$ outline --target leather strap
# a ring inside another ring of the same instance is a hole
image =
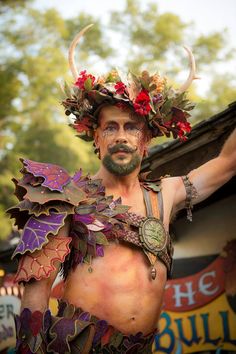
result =
[[[164,212],[163,207],[163,200],[161,191],[157,193],[151,190],[148,191],[147,189],[143,188],[144,198],[146,206],[147,212],[147,216],[149,217],[153,216],[163,221]]]
[[[149,190],[149,194],[152,207],[152,216],[153,216],[158,219],[160,219],[160,216],[158,204],[157,193],[151,190],[150,192]]]
[[[158,198],[159,212],[160,216],[159,216],[161,221],[163,222],[164,218],[164,212],[163,201],[162,192],[160,192],[162,191],[158,192],[157,197]]]
[[[151,190],[146,190],[148,189],[143,188],[143,191],[146,208],[148,218],[153,216],[159,219],[160,219],[160,211],[158,205],[158,203],[160,207],[160,201],[158,197],[158,196],[160,193],[157,194],[157,193]]]
[[[148,190],[144,188],[142,188],[144,197],[145,204],[146,208],[147,216],[150,217],[152,216],[152,207],[150,195]]]

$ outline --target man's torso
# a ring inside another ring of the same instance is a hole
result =
[[[79,264],[75,270],[71,270],[67,278],[65,287],[64,300],[91,313],[100,318],[106,320],[117,329],[124,333],[136,333],[140,331],[146,334],[151,332],[156,326],[157,319],[159,316],[163,299],[164,287],[166,280],[166,266],[158,259],[155,264],[157,275],[155,280],[150,278],[150,265],[141,249],[133,245],[122,242],[111,242],[104,250],[104,256],[93,259],[91,267],[86,264]],[[130,211],[143,216],[147,216],[146,207],[141,189],[128,198],[122,197],[122,204],[131,206]],[[166,230],[168,231],[169,220],[173,203],[173,198],[170,186],[166,187],[164,182],[162,190],[164,205],[164,215],[163,219]],[[110,195],[110,191],[107,190],[105,194]]]

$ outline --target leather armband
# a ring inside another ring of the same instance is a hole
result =
[[[70,253],[69,243],[71,242],[71,237],[64,237],[52,236],[48,237],[49,241],[46,245],[43,246],[41,250],[34,251],[33,253],[28,252],[21,256],[19,263],[17,272],[14,279],[17,283],[23,281],[28,282],[32,278],[39,280],[43,278],[48,278],[52,272],[56,269],[54,265],[56,261],[63,263],[65,259],[66,255]]]
[[[184,186],[186,191],[185,208],[187,209],[187,219],[190,221],[192,221],[192,217],[193,201],[197,196],[197,190],[189,179],[190,178],[186,175],[181,177],[183,181]]]

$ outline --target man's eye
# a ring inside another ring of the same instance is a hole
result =
[[[126,130],[135,132],[138,131],[139,131],[139,129],[136,125],[130,124],[126,126]]]
[[[112,132],[116,130],[117,129],[113,126],[108,126],[103,130],[106,132]]]

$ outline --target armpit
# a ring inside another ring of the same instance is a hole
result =
[[[185,207],[187,210],[187,219],[190,221],[192,221],[192,217],[193,201],[195,199],[198,197],[198,194],[196,189],[192,182],[190,181],[188,176],[186,174],[185,176],[181,176],[186,192]]]

